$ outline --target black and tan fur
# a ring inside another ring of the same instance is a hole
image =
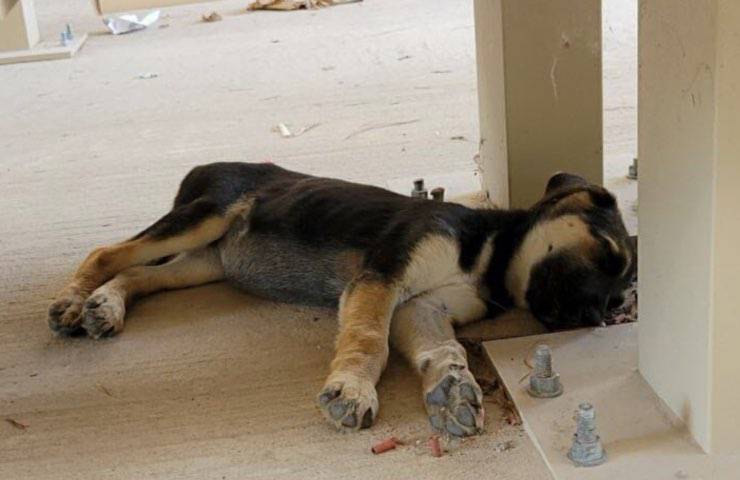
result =
[[[454,337],[453,326],[480,319],[491,309],[526,307],[548,325],[599,324],[608,305],[617,303],[635,268],[635,256],[612,194],[573,175],[557,174],[549,181],[544,198],[528,210],[471,209],[458,204],[408,198],[379,188],[301,174],[269,164],[219,163],[194,168],[182,182],[171,212],[129,241],[93,250],[49,309],[49,325],[54,331],[67,334],[82,330],[95,339],[122,331],[126,307],[135,297],[166,289],[182,288],[225,279],[252,293],[282,301],[339,306],[339,332],[330,373],[317,401],[328,421],[341,430],[354,430],[371,425],[379,409],[375,387],[387,360],[390,343],[404,354],[422,377],[427,411],[433,428],[457,436],[471,435],[482,429],[483,415],[481,391],[468,369],[465,353]]]

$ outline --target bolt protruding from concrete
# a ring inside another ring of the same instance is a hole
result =
[[[583,403],[579,405],[577,413],[577,426],[572,446],[567,456],[578,466],[594,466],[602,464],[606,461],[606,453],[603,447],[599,436],[596,432],[594,407],[589,403]]]
[[[638,178],[638,160],[637,158],[633,158],[633,162],[632,163],[628,168],[628,173],[627,178],[635,180]]]
[[[542,344],[537,346],[535,353],[535,374],[542,377],[547,377],[552,376],[552,366],[551,349],[546,345]]]
[[[542,344],[537,346],[535,353],[533,373],[530,376],[530,381],[528,391],[530,395],[540,398],[549,398],[556,397],[562,394],[563,388],[558,374],[553,372],[552,367],[551,349],[546,345]]]
[[[72,39],[74,38],[73,31],[71,25],[72,24],[67,23],[65,29],[65,34],[68,41],[74,40]]]
[[[413,185],[415,186],[411,192],[411,196],[415,198],[424,198],[424,199],[428,198],[428,193],[424,186],[424,181],[422,177],[418,179],[414,180]]]
[[[432,199],[436,201],[444,201],[445,188],[441,187],[437,187],[433,189],[432,189],[430,193],[431,193]]]

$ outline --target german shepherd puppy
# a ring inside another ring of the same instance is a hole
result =
[[[433,428],[458,437],[478,433],[483,425],[482,391],[467,367],[465,351],[455,339],[453,327],[483,318],[491,308],[525,307],[544,323],[552,326],[600,324],[608,305],[618,304],[636,266],[635,254],[612,194],[576,176],[562,173],[551,177],[543,199],[528,210],[473,209],[457,204],[410,198],[375,187],[295,173],[271,164],[215,163],[194,168],[182,182],[170,212],[130,240],[93,250],[49,309],[48,323],[52,330],[64,335],[83,330],[94,339],[115,334],[123,330],[126,307],[133,298],[160,290],[184,288],[225,279],[248,292],[281,301],[338,307],[339,326],[335,357],[317,403],[328,421],[341,431],[352,431],[372,425],[379,408],[375,386],[387,361],[390,343],[406,356],[422,378],[426,408]]]

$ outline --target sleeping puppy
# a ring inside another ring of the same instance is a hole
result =
[[[528,210],[471,209],[458,204],[409,198],[379,188],[292,172],[271,164],[217,163],[194,168],[183,180],[171,211],[145,230],[127,241],[93,250],[49,309],[48,323],[53,331],[67,335],[82,330],[95,339],[121,332],[127,307],[134,298],[161,290],[183,288],[225,279],[248,292],[280,301],[338,307],[339,331],[336,341],[336,353],[317,403],[328,421],[339,430],[352,431],[372,425],[379,408],[375,386],[387,361],[390,343],[404,354],[422,378],[425,404],[433,428],[455,436],[473,435],[483,428],[482,392],[468,369],[465,351],[455,339],[453,327],[483,318],[492,309],[525,308],[550,327],[600,324],[608,306],[618,304],[636,266],[635,255],[612,194],[573,175],[558,173],[549,181],[543,199]]]

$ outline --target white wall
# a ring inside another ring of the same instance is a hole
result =
[[[740,94],[740,3],[733,0],[641,0],[640,7],[640,59],[638,138],[640,166],[639,195],[640,322],[639,348],[641,372],[668,406],[686,422],[697,441],[706,451],[730,451],[740,449],[740,419],[733,407],[740,404],[740,329],[738,325],[740,214]]]
[[[512,206],[528,206],[540,198],[549,177],[559,169],[580,174],[600,185],[603,181],[602,83],[601,56],[601,0],[475,0],[475,15],[478,67],[483,179],[494,200],[503,205],[507,193]],[[504,184],[508,173],[508,187]]]
[[[718,12],[716,78],[715,146],[716,150],[715,168],[714,226],[712,321],[710,342],[712,354],[711,431],[712,451],[740,453],[740,416],[737,411],[740,406],[740,2],[733,0],[724,0],[719,2]]]

